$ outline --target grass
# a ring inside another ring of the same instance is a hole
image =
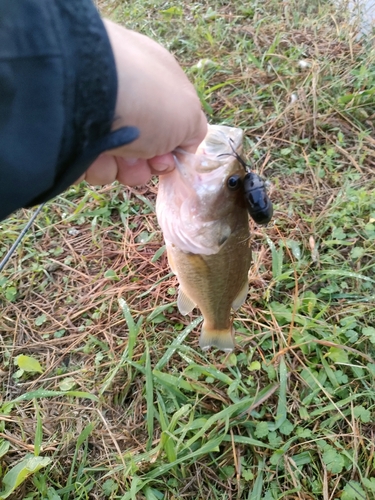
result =
[[[371,37],[359,39],[355,24],[349,22],[346,8],[336,8],[328,2],[228,2],[217,0],[202,2],[101,1],[103,14],[155,38],[174,52],[194,83],[210,121],[244,127],[247,158],[268,180],[275,211],[274,221],[265,229],[251,224],[254,254],[248,301],[235,317],[237,350],[228,356],[217,352],[203,353],[198,348],[199,314],[184,319],[176,309],[177,280],[170,274],[154,212],[157,180],[143,188],[76,186],[46,205],[0,278],[1,331],[0,474],[4,478],[0,498],[32,500],[231,499],[263,500],[280,499],[375,499],[375,223],[374,178],[375,54]],[[4,255],[33,213],[24,209],[0,224],[0,253]]]

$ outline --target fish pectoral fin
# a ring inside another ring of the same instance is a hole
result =
[[[239,309],[244,303],[246,300],[246,298],[248,293],[249,285],[248,287],[248,282],[246,282],[243,287],[240,291],[236,298],[234,300],[232,304],[232,308],[235,310]]]
[[[205,327],[205,324],[203,324],[199,341],[199,344],[202,350],[207,350],[211,347],[215,347],[226,352],[231,352],[234,348],[234,333],[232,328],[220,330],[212,330]]]
[[[180,313],[184,316],[188,314],[196,307],[196,303],[189,298],[184,291],[183,291],[180,286],[177,301],[177,305]]]

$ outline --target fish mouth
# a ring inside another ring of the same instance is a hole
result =
[[[176,167],[182,179],[186,181],[190,184],[193,178],[194,174],[208,174],[227,164],[222,158],[210,157],[202,153],[194,153],[196,154],[189,153],[178,147],[173,153]]]
[[[180,148],[176,148],[173,153],[176,167],[181,179],[186,185],[195,189],[202,184],[203,176],[207,182],[213,182],[219,178],[222,179],[228,174],[233,164],[233,151],[240,153],[242,149],[243,131],[240,129],[232,127],[212,125],[209,130],[209,132],[194,154],[189,153]]]
[[[233,150],[237,152],[242,149],[243,136],[244,134],[242,129],[226,126],[211,125],[209,132],[204,140],[198,148],[196,154],[201,154],[210,159],[218,161],[219,157],[227,156],[233,156]],[[219,161],[223,162],[222,157]]]

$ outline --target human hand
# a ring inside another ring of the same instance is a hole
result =
[[[137,185],[146,183],[151,176],[169,172],[174,168],[173,150],[179,147],[193,154],[207,133],[207,122],[201,108],[199,99],[193,86],[173,56],[164,48],[148,37],[126,29],[107,20],[104,21],[114,54],[118,77],[118,92],[113,130],[125,126],[136,126],[140,131],[140,137],[132,143],[101,155],[78,181],[84,179],[93,184],[105,184],[117,180],[126,185]]]

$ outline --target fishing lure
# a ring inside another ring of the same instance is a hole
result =
[[[235,157],[245,170],[246,174],[243,180],[243,184],[245,197],[248,211],[253,220],[258,224],[263,225],[269,223],[273,215],[273,206],[266,189],[264,180],[257,174],[251,171],[250,167],[233,148],[232,143],[230,143],[232,149],[232,153],[226,153],[219,156],[226,156],[230,155]],[[232,190],[240,188],[241,180],[239,176],[230,176],[227,182],[228,188]]]

